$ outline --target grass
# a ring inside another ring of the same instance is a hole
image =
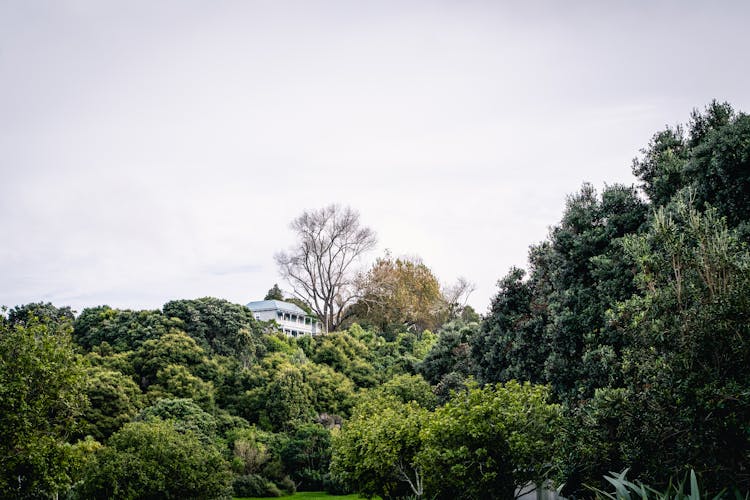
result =
[[[279,497],[284,500],[290,499],[288,500],[361,500],[362,498],[357,494],[353,494],[340,496],[334,495],[330,495],[324,492],[299,492],[291,496]],[[261,498],[252,497],[248,498],[235,498],[235,500],[268,500],[268,498]],[[379,499],[379,497],[375,497],[375,499]]]

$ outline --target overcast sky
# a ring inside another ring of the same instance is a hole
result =
[[[294,242],[288,223],[304,210],[339,202],[360,210],[362,222],[378,232],[379,245],[364,265],[388,249],[395,255],[418,255],[446,283],[464,275],[479,286],[469,302],[481,313],[486,312],[497,283],[512,265],[525,266],[528,246],[545,238],[549,227],[559,221],[566,197],[587,180],[599,188],[617,182],[631,184],[630,162],[658,129],[688,120],[690,111],[716,98],[750,112],[750,2],[634,1],[607,2],[403,1],[72,1],[0,0],[0,305],[47,301],[77,309],[103,304],[124,308],[158,308],[170,299],[216,296],[241,304],[260,299],[276,281],[284,288],[272,255]]]

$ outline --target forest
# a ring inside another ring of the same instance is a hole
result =
[[[117,499],[277,497],[300,491],[354,492],[368,498],[513,499],[531,484],[546,484],[568,498],[624,498],[623,491],[646,498],[681,498],[682,490],[743,499],[750,490],[750,169],[750,116],[716,101],[692,113],[689,123],[656,132],[631,163],[637,186],[611,184],[599,190],[587,183],[568,197],[561,219],[551,224],[547,239],[529,246],[528,261],[507,271],[485,313],[480,315],[464,302],[472,286],[464,280],[446,288],[420,258],[383,255],[355,280],[329,287],[321,300],[304,299],[305,277],[294,272],[300,261],[291,250],[275,256],[283,276],[299,294],[287,298],[275,284],[265,298],[291,300],[328,326],[326,335],[289,337],[279,332],[276,323],[258,321],[247,307],[213,297],[170,301],[157,310],[124,310],[101,305],[74,312],[68,306],[39,302],[4,308],[0,320],[0,498]],[[359,251],[373,247],[370,232],[353,224]],[[350,223],[357,223],[355,212],[346,210]]]

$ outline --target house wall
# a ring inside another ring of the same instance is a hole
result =
[[[321,324],[316,321],[306,320],[305,317],[277,310],[254,311],[255,318],[264,321],[268,321],[272,320],[276,321],[279,326],[280,330],[288,335],[295,336],[302,334],[307,334],[316,335],[322,332]]]

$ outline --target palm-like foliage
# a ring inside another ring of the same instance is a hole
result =
[[[689,490],[686,490],[686,478],[676,484],[670,483],[666,491],[660,491],[639,481],[630,481],[626,478],[629,468],[619,473],[613,473],[603,478],[614,487],[614,492],[606,492],[596,488],[589,487],[595,494],[596,500],[701,500],[701,492],[695,471],[691,470],[689,476]],[[750,493],[743,496],[738,490],[731,496],[722,491],[711,499],[716,500],[733,497],[737,500],[750,500]]]

